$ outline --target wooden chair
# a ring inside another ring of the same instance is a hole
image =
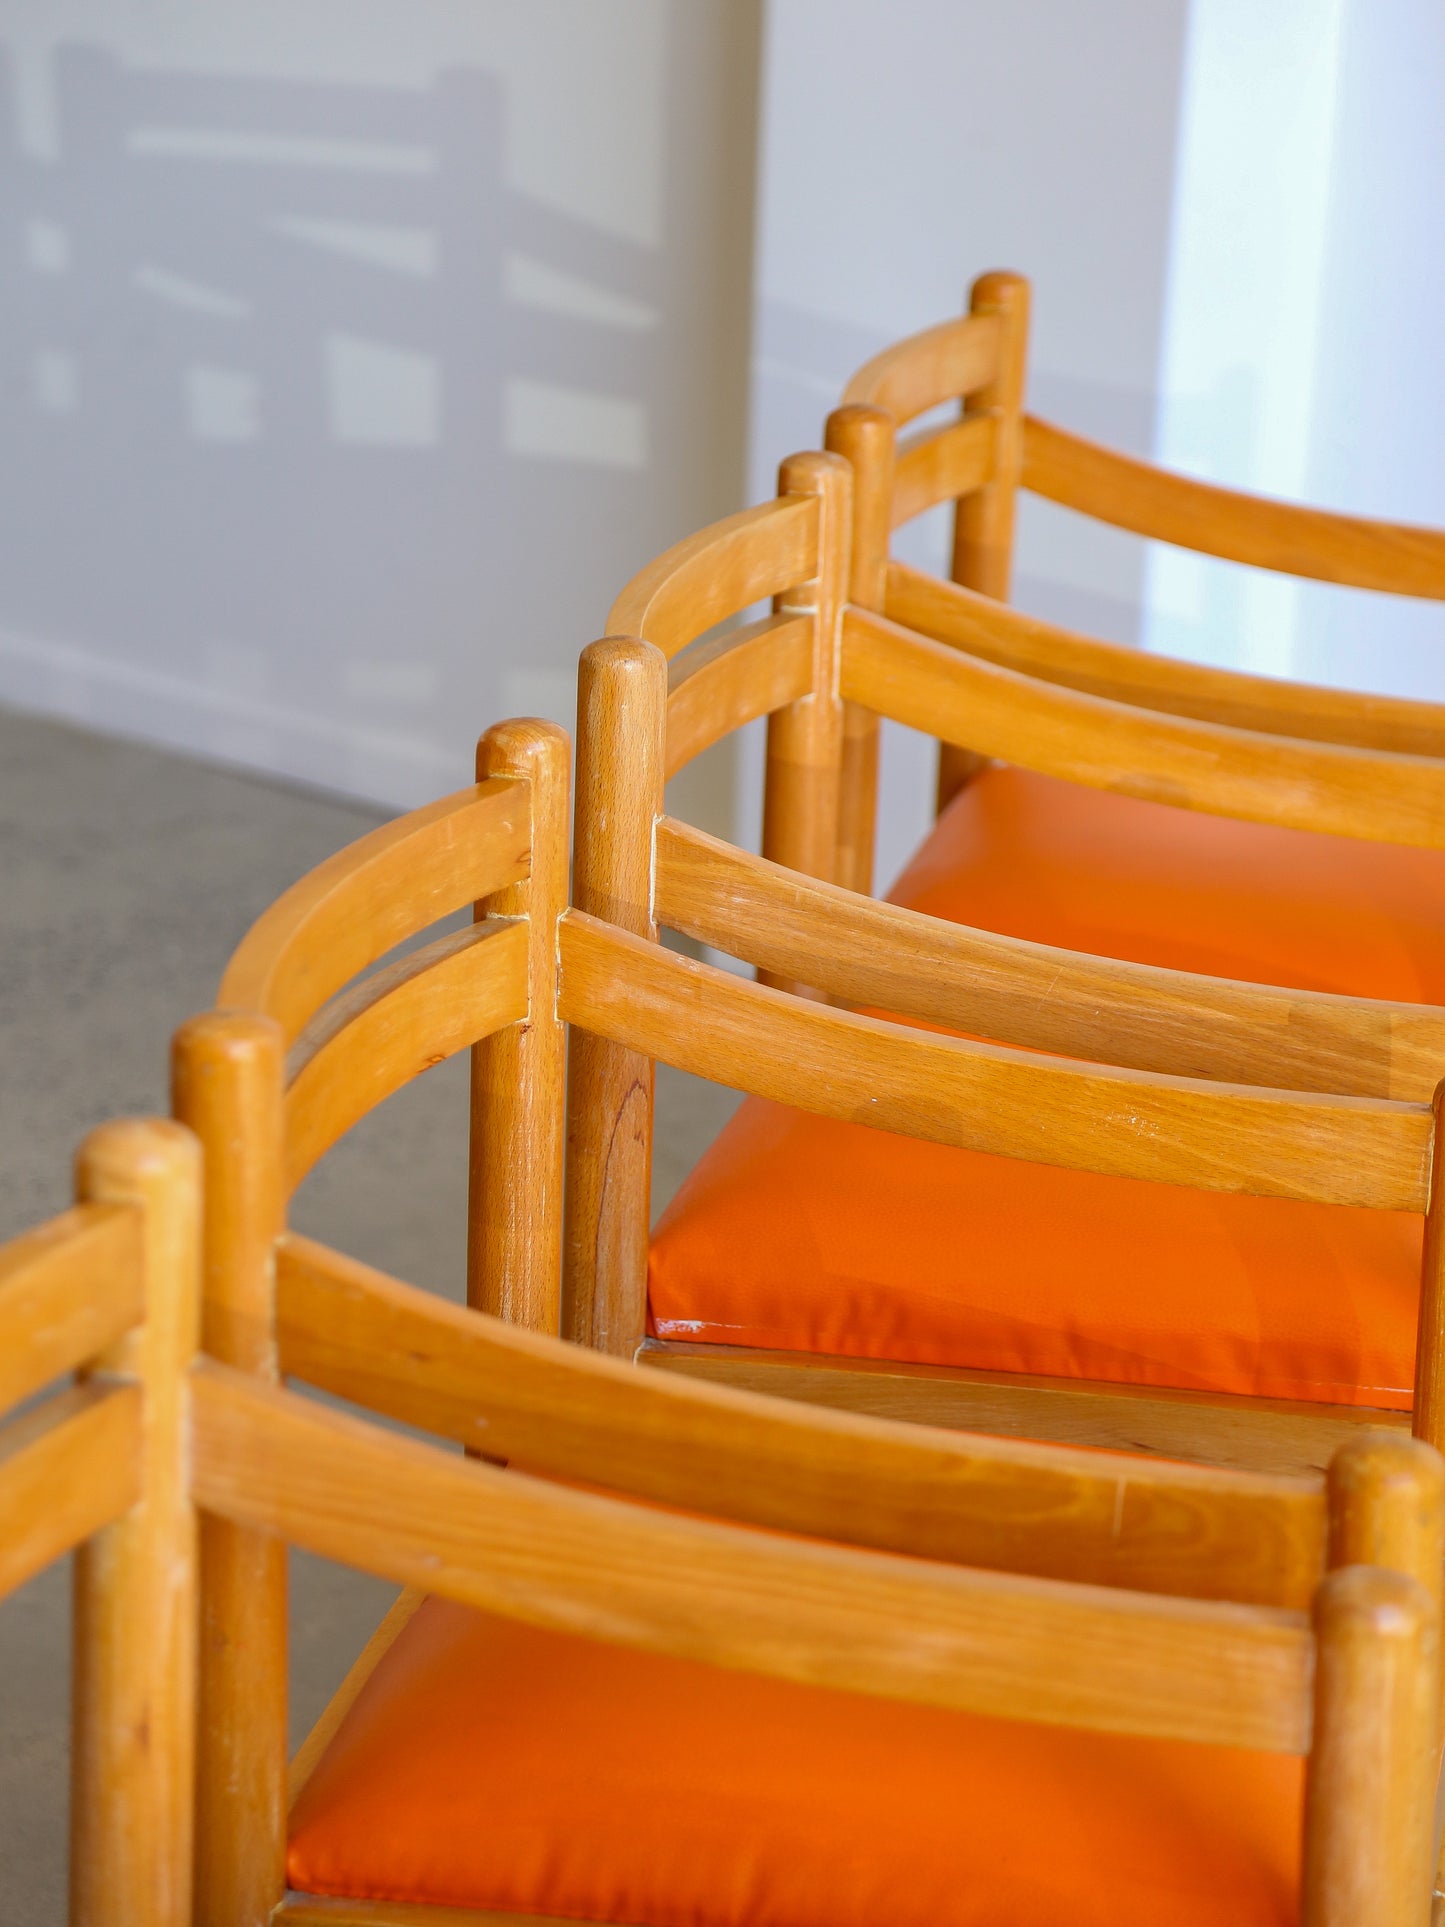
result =
[[[505,724],[482,740],[477,787],[367,837],[290,891],[245,939],[224,980],[233,1008],[194,1019],[177,1038],[177,1099],[207,1146],[203,1357],[186,1374],[192,1495],[202,1518],[197,1918],[382,1927],[565,1917],[632,1923],[786,1918],[809,1927],[1054,1916],[1061,1896],[1079,1922],[1300,1920],[1307,1927],[1422,1927],[1429,1914],[1438,1755],[1445,1464],[1401,1434],[1359,1431],[1324,1478],[1237,1472],[931,1432],[670,1379],[548,1337],[561,1253],[554,1173],[563,1119],[558,1027],[649,1060],[660,1036],[742,1083],[788,1071],[791,1097],[813,1091],[812,1050],[848,1062],[864,1040],[910,1078],[946,1059],[975,1067],[938,1096],[929,1129],[968,1113],[988,1047],[926,1037],[746,983],[666,951],[564,901],[567,743],[547,724]],[[475,1058],[470,1307],[451,1306],[284,1228],[284,1191],[366,1109],[426,1062],[471,1044]],[[286,1776],[284,1546],[289,1541],[408,1587]],[[656,650],[624,641],[587,652],[586,700],[630,742],[641,714],[661,716],[665,674]],[[422,925],[475,897],[479,924],[351,980]],[[994,1055],[1003,1131],[1042,1062]],[[467,1450],[463,1457],[334,1409],[338,1398]],[[1345,1102],[1347,1128],[1392,1158],[1377,1106]],[[579,779],[597,807],[616,772],[583,760]],[[1293,1099],[1264,1093],[1258,1116],[1287,1124]],[[278,1375],[331,1395],[326,1405],[279,1386]],[[1088,1101],[1098,1074],[1064,1066]]]
[[[709,1378],[892,1416],[1246,1464],[1319,1466],[1361,1420],[1408,1424],[1435,1441],[1441,1349],[1435,1215],[1434,1095],[1445,1064],[1445,1010],[1187,975],[1000,936],[865,899],[832,883],[846,702],[927,726],[1047,775],[1252,822],[1381,837],[1445,870],[1445,762],[1421,755],[1263,734],[1197,717],[1163,715],[1003,668],[905,629],[849,601],[850,470],[834,453],[785,462],[780,498],[683,542],[633,582],[609,624],[660,652],[620,684],[583,658],[574,901],[645,943],[665,926],[759,966],[764,981],[1017,1047],[1115,1066],[1084,1102],[1079,1067],[1006,1054],[1033,1094],[1005,1098],[998,1052],[970,1043],[831,1027],[868,1021],[804,1008],[770,1019],[769,1045],[740,1078],[694,1039],[681,1001],[638,1042],[574,1040],[566,1262],[572,1331],[602,1349]],[[770,717],[763,861],[667,818],[662,784],[710,743],[762,714]],[[757,1093],[695,1172],[648,1241],[652,1055]],[[1375,1153],[1327,1134],[1420,1131],[1406,1184],[1383,1183]],[[1243,1119],[1262,1104],[1270,1155],[1324,1154],[1310,1179],[1257,1161]],[[720,622],[768,597],[774,613],[718,639]]]
[[[53,1561],[75,1550],[69,1919],[79,1927],[186,1927],[190,1919],[195,1665],[195,1522],[187,1476],[185,1371],[194,1352],[199,1301],[199,1167],[190,1134],[164,1119],[107,1124],[87,1138],[78,1157],[75,1208],[0,1250],[0,1413],[26,1407],[0,1428],[0,1595],[8,1594]]]

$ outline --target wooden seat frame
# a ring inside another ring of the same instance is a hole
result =
[[[960,1063],[999,1065],[991,1046],[847,1029],[870,1021],[804,1004],[768,1010],[770,1056],[750,1064],[742,1086],[790,1103],[975,1148],[1156,1180],[1427,1213],[1413,1426],[1433,1443],[1445,1436],[1436,1115],[1445,1056],[1445,1010],[1212,979],[1081,955],[945,923],[862,897],[835,884],[848,701],[1054,776],[1216,813],[1434,848],[1445,847],[1445,759],[1358,744],[1271,735],[1197,716],[1158,713],[996,664],[909,630],[850,601],[853,470],[836,452],[793,456],[782,467],[779,498],[684,541],[633,580],[611,612],[617,639],[585,653],[579,685],[575,906],[653,945],[664,926],[759,966],[762,982],[1115,1067],[1086,1101],[1083,1067],[1033,1064],[1034,1094],[1006,1119],[998,1083],[970,1084],[973,1121],[923,1127]],[[713,1078],[721,1074],[679,996],[646,1047],[580,1035],[573,1045],[566,1254],[569,1329],[585,1343],[659,1367],[847,1408],[998,1432],[1264,1466],[1319,1466],[1360,1423],[1410,1425],[1410,1415],[1358,1408],[646,1339],[652,1055]],[[710,744],[764,714],[769,718],[763,858],[757,859],[666,816],[663,784]],[[1272,1108],[1271,1146],[1322,1144],[1321,1128],[1418,1133],[1419,1162],[1403,1185],[1365,1177],[1374,1153],[1331,1151],[1310,1180],[1259,1161],[1239,1133],[1251,1106]],[[774,613],[728,634],[717,626],[767,597]],[[700,1001],[737,1002],[746,987],[711,981]],[[976,597],[980,623],[1017,620],[1005,606]],[[1181,1108],[1162,1126],[1154,1098]]]
[[[1129,533],[1266,570],[1384,593],[1445,601],[1445,532],[1330,512],[1202,483],[1098,445],[1024,411],[1031,296],[1022,275],[992,271],[974,282],[968,314],[897,343],[859,369],[826,426],[825,445],[849,459],[857,478],[850,596],[854,604],[947,646],[1052,683],[1171,715],[1319,742],[1430,756],[1445,754],[1445,705],[1314,686],[1194,664],[1099,640],[986,603],[1007,604],[1011,583],[1018,495],[1022,490]],[[836,880],[866,893],[872,890],[879,717],[862,700],[845,701]],[[890,534],[915,517],[950,500],[955,503],[949,582],[890,558]],[[994,751],[921,720],[915,725],[941,737],[938,797],[940,809]],[[911,422],[949,404],[961,404],[961,417],[899,438]]]
[[[367,837],[287,892],[244,941],[224,979],[229,1007],[192,1020],[176,1038],[176,1099],[205,1149],[204,1230],[197,1236],[195,1144],[178,1126],[124,1127],[91,1141],[76,1215],[0,1258],[0,1392],[9,1403],[79,1364],[89,1380],[9,1427],[0,1452],[0,1577],[7,1586],[97,1530],[82,1568],[82,1653],[95,1641],[96,1671],[78,1698],[81,1921],[177,1927],[186,1917],[189,1684],[198,1667],[196,1914],[201,1922],[460,1923],[486,1914],[285,1894],[285,1543],[493,1612],[774,1677],[974,1712],[1306,1756],[1303,1927],[1421,1927],[1428,1916],[1438,1762],[1445,1463],[1398,1433],[1358,1433],[1324,1479],[1199,1467],[931,1432],[668,1379],[524,1328],[555,1323],[560,1266],[561,1026],[642,1052],[686,1010],[715,1067],[744,1082],[775,1041],[872,1037],[902,1064],[926,1040],[693,965],[565,902],[568,744],[551,725],[522,723],[487,733],[476,786]],[[473,1048],[469,1307],[451,1306],[285,1229],[285,1194],[353,1122],[430,1062]],[[628,642],[590,652],[592,692],[661,702],[657,652]],[[392,1613],[291,1772],[299,1787],[415,1600]],[[471,1449],[460,1458],[281,1388],[281,1374]],[[387,953],[470,899],[477,923],[390,963]],[[125,1870],[138,1836],[171,1885]],[[200,1512],[199,1641],[193,1633],[193,1512]],[[1016,1064],[994,1068],[1006,1115]]]

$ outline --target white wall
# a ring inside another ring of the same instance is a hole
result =
[[[988,267],[1017,267],[1034,278],[1035,322],[1029,398],[1039,411],[1123,447],[1145,452],[1152,446],[1187,0],[1094,0],[1087,6],[1020,0],[1002,7],[943,0],[770,0],[766,23],[753,382],[752,491],[771,492],[777,461],[793,447],[814,445],[848,374],[884,343],[960,310],[969,280]],[[1143,558],[1139,546],[1035,501],[1022,516],[1016,596],[1036,611],[1130,641],[1137,635]],[[879,832],[879,883],[898,869],[931,816],[933,753],[893,730],[885,744]],[[915,553],[942,561],[942,522],[915,535]],[[757,744],[740,792],[745,803],[757,796]]]
[[[474,736],[495,716],[525,710],[571,719],[574,662],[628,573],[672,540],[738,505],[742,489],[759,0],[248,0],[246,5],[179,7],[168,0],[12,0],[0,18],[0,699],[403,806],[467,779]]]

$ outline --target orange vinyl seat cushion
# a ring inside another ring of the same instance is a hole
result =
[[[685,1183],[653,1234],[649,1326],[658,1337],[1261,1396],[1406,1408],[1411,1395],[1422,1221],[1417,1217],[1188,1190],[1059,1169],[939,1147],[749,1099]],[[940,917],[1077,950],[1236,978],[1408,1001],[1445,1002],[1445,855],[1236,822],[1081,788],[1012,769],[988,768],[954,800],[892,892],[892,900]]]
[[[293,1815],[288,1871],[292,1887],[314,1893],[670,1927],[1053,1927],[1254,1927],[1296,1920],[1303,1778],[1300,1760],[987,1719],[780,1683],[522,1627],[439,1601],[425,1603],[379,1663],[305,1787]]]

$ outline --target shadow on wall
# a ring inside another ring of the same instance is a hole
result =
[[[507,184],[503,88],[489,73],[454,69],[421,90],[210,77],[130,68],[96,48],[66,46],[54,60],[58,158],[20,157],[13,84],[0,69],[0,144],[14,134],[0,181],[0,436],[0,698],[405,807],[467,778],[474,734],[496,714],[530,710],[571,722],[573,663],[626,574],[689,524],[733,507],[739,472],[726,450],[661,449],[658,432],[685,376],[668,336],[688,324],[659,252],[567,216]],[[676,231],[678,208],[663,194],[663,237]]]

